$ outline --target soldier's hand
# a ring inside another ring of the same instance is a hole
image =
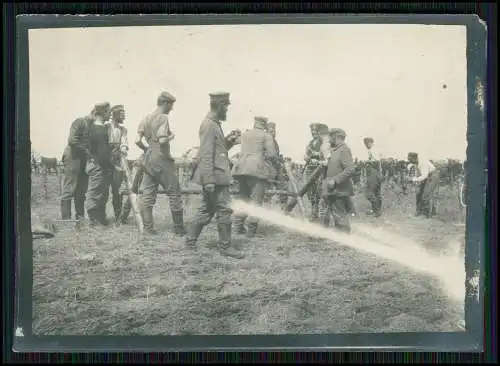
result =
[[[207,185],[203,185],[205,186],[203,187],[205,191],[209,193],[213,193],[215,190],[215,184],[205,184]]]
[[[335,187],[336,183],[334,179],[329,179],[327,182],[327,186],[329,190],[333,190]]]
[[[320,163],[322,166],[327,166],[328,162],[327,160],[321,160]]]

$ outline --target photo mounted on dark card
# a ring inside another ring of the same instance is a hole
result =
[[[222,16],[84,16],[19,16],[18,21],[18,82],[16,150],[20,156],[15,178],[22,199],[17,199],[19,266],[25,269],[18,283],[18,323],[15,348],[21,351],[111,351],[144,350],[273,349],[479,351],[483,341],[483,265],[486,175],[485,129],[486,25],[476,16],[401,15],[381,16],[272,15]]]

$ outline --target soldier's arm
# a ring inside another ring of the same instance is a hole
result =
[[[341,164],[343,171],[335,176],[334,180],[336,184],[340,184],[349,178],[354,174],[356,168],[350,149],[346,148],[340,152],[340,156]]]
[[[160,116],[159,118],[161,122],[161,124],[156,134],[158,138],[158,142],[161,144],[166,144],[170,142],[173,138],[173,134],[172,134],[170,129],[168,120],[166,116]]]
[[[215,153],[215,143],[216,131],[213,123],[204,123],[200,128],[199,137],[200,135],[200,140],[199,155],[200,159],[198,169],[200,169],[200,173],[201,181],[202,185],[211,184],[215,184],[215,167],[214,163]]]
[[[82,135],[85,121],[80,119],[77,119],[71,124],[69,136],[68,140],[68,144],[73,148],[78,150],[78,151],[82,153],[86,153],[87,152],[87,148],[82,144]]]
[[[265,154],[267,159],[271,160],[275,164],[279,163],[279,157],[278,153],[276,149],[276,146],[273,139],[271,135],[266,133],[264,142]]]
[[[128,138],[128,132],[126,128],[124,127],[122,127],[121,133],[120,150],[124,153],[126,154],[127,153],[129,149]]]
[[[147,150],[147,146],[144,144],[143,140],[145,129],[145,121],[141,121],[141,122],[138,127],[137,132],[135,143],[141,150],[145,151]]]

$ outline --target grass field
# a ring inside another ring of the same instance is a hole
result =
[[[243,261],[221,256],[215,248],[217,235],[214,223],[205,229],[199,241],[199,252],[194,254],[183,247],[183,240],[172,235],[167,197],[160,197],[155,212],[156,227],[163,233],[154,239],[136,240],[136,230],[133,223],[116,228],[75,230],[71,224],[56,223],[57,233],[52,239],[33,240],[33,330],[35,334],[68,335],[123,335],[262,334],[430,331],[458,331],[463,315],[463,304],[452,300],[444,293],[437,279],[413,272],[404,266],[330,242],[287,231],[262,222],[257,236],[252,239],[236,236],[234,241],[246,255]],[[368,206],[362,194],[355,197],[360,216],[353,218],[353,229],[360,226],[407,237],[432,251],[455,250],[464,238],[464,213],[459,208],[454,188],[440,187],[437,217],[431,220],[414,216],[414,195],[403,196],[396,187],[384,188],[384,216],[376,219],[363,215]],[[50,175],[46,200],[40,177],[32,177],[32,209],[45,224],[59,218],[58,177]],[[198,203],[198,196],[192,196],[186,203],[186,219],[187,223]]]

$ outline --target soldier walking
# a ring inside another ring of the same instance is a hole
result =
[[[280,190],[289,191],[289,178],[284,167],[284,159],[280,151],[280,148],[276,138],[276,124],[273,122],[268,122],[268,133],[272,136],[278,158],[279,159],[277,167],[277,171],[274,179],[277,181],[276,188]],[[279,194],[279,200],[281,209],[284,209],[287,203],[288,199],[288,195],[284,194]]]
[[[366,174],[366,197],[371,205],[371,210],[368,211],[368,214],[377,217],[381,216],[382,202],[381,192],[382,180],[382,170],[380,158],[377,152],[375,152],[373,148],[374,144],[374,139],[370,137],[365,137],[363,141],[367,151],[367,155],[365,164]]]
[[[410,178],[411,181],[419,184],[416,195],[416,210],[415,215],[418,216],[423,215],[428,218],[431,218],[433,213],[433,199],[435,192],[439,185],[440,179],[438,171],[432,161],[422,153],[418,154],[409,154],[410,163],[415,164],[418,175],[415,177]]]
[[[176,170],[175,162],[171,155],[170,148],[170,143],[174,136],[173,132],[170,129],[168,115],[172,109],[176,99],[173,95],[167,92],[162,92],[157,100],[157,106],[156,110],[147,116],[139,126],[138,135],[141,142],[143,136],[148,143],[144,158],[144,173],[141,184],[142,192],[140,196],[141,208],[141,213],[144,225],[145,232],[152,234],[156,234],[153,221],[153,208],[156,202],[159,184],[163,187],[169,199],[170,208],[174,227],[174,233],[180,235],[184,235],[183,209],[180,185]]]
[[[323,225],[329,227],[330,214],[333,216],[335,227],[345,232],[350,232],[350,213],[349,200],[354,194],[353,182],[351,178],[355,171],[355,167],[352,155],[350,149],[345,142],[346,133],[341,129],[335,128],[330,131],[332,148],[330,157],[327,163],[327,168],[326,177],[323,183],[322,193],[328,207],[328,213],[324,218]]]
[[[268,119],[265,117],[255,117],[254,122],[254,127],[244,132],[241,137],[241,149],[240,156],[233,169],[233,176],[238,182],[240,199],[251,202],[260,206],[263,204],[266,188],[269,183],[269,180],[275,176],[276,168],[278,161],[278,156],[273,138],[267,131],[267,125]],[[254,237],[258,226],[258,218],[254,217],[248,217],[248,229],[244,225],[248,215],[244,214],[236,214],[234,220],[236,232],[242,234],[246,233],[248,238]]]
[[[93,110],[88,116],[82,117],[75,120],[71,125],[68,140],[68,144],[64,150],[62,159],[64,170],[63,190],[60,204],[61,216],[62,220],[69,220],[72,216],[72,201],[74,201],[76,220],[84,219],[85,203],[85,196],[88,186],[88,176],[86,172],[86,165],[89,154],[89,137],[90,129],[94,122]]]
[[[108,221],[106,217],[106,206],[109,195],[109,190],[113,168],[111,161],[111,147],[109,143],[109,128],[105,123],[111,117],[111,106],[107,101],[97,106],[94,111],[94,122],[90,128],[89,141],[89,158],[87,161],[86,169],[89,179],[86,200],[86,207],[91,226],[99,224],[104,226],[108,225]]]
[[[328,126],[321,123],[314,123],[309,125],[312,137],[306,149],[305,159],[305,170],[304,172],[307,178],[322,164],[320,163],[324,158],[322,151],[323,142],[322,135],[328,132]],[[313,221],[319,219],[319,209],[321,197],[321,177],[318,177],[311,185],[311,186],[307,193],[307,197],[311,204],[311,211],[310,220]]]
[[[110,182],[111,184],[112,202],[115,218],[115,222],[119,223],[120,219],[122,204],[121,188],[124,182],[125,176],[124,166],[122,168],[122,157],[127,157],[128,149],[127,129],[123,125],[125,118],[125,110],[123,105],[116,105],[111,108],[111,123],[108,124],[109,132],[109,142],[111,149],[111,158],[112,170]]]
[[[245,256],[232,246],[232,234],[231,229],[232,223],[231,194],[229,188],[232,181],[228,151],[236,142],[232,136],[229,140],[224,136],[221,123],[226,120],[227,110],[230,104],[229,93],[212,93],[210,97],[210,110],[199,128],[200,145],[197,165],[195,169],[193,178],[196,183],[202,186],[202,202],[195,217],[188,230],[186,241],[187,246],[194,249],[197,241],[204,227],[209,224],[215,214],[216,218],[221,252],[225,255],[240,259]]]

